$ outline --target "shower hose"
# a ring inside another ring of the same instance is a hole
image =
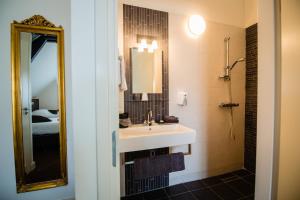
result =
[[[230,123],[229,132],[230,136],[234,141],[235,139],[235,135],[233,131],[234,126],[233,111],[233,107],[230,107]],[[228,81],[229,97],[229,102],[231,103],[233,102],[232,95],[232,85],[231,80]]]

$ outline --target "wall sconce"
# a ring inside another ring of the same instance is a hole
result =
[[[158,42],[155,40],[151,40],[147,39],[149,40],[142,38],[144,39],[140,39],[140,42],[138,44],[138,52],[144,52],[145,48],[146,50],[147,48],[149,53],[153,53],[154,51],[154,50],[158,49]]]
[[[193,15],[189,17],[188,23],[188,27],[189,31],[194,37],[198,37],[199,36],[205,31],[206,27],[206,23],[203,17],[199,15]]]

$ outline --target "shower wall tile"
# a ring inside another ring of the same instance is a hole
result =
[[[131,119],[134,124],[143,123],[148,109],[151,109],[153,112],[153,116],[162,115],[168,115],[169,111],[169,93],[168,62],[168,13],[134,6],[127,5],[123,5],[123,17],[124,57],[126,68],[126,72],[131,72],[130,48],[136,47],[137,39],[137,35],[149,36],[154,37],[157,39],[159,47],[163,50],[163,71],[162,82],[163,80],[162,88],[163,94],[148,94],[149,101],[141,101],[135,99],[140,99],[141,94],[132,94],[132,80],[131,73],[126,73],[126,78],[128,86],[128,90],[125,93],[124,100],[125,112],[128,112]]]
[[[257,125],[257,23],[245,29],[246,31],[246,93],[245,116],[245,143],[244,158],[244,162],[245,168],[255,173],[256,159],[256,147]]]

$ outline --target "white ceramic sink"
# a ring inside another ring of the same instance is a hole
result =
[[[139,125],[119,130],[119,153],[128,152],[142,150],[158,148],[175,146],[194,143],[195,142],[196,132],[192,129],[184,126],[180,124],[172,124],[168,125],[163,125],[143,126]]]

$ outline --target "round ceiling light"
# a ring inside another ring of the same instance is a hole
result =
[[[200,35],[205,31],[206,27],[206,23],[203,17],[199,15],[193,15],[189,17],[188,24],[189,31],[195,36],[199,36]]]

